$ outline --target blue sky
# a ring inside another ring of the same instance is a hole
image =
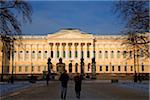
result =
[[[24,34],[28,34],[45,35],[49,33],[53,33],[63,28],[76,28],[81,29],[79,30],[89,33],[102,35],[101,34],[109,35],[112,34],[119,34],[122,29],[123,31],[124,23],[121,19],[122,18],[118,18],[118,15],[114,14],[113,11],[113,4],[116,2],[110,1],[30,1],[30,3],[33,9],[32,19],[32,23],[29,23],[23,24],[23,32]]]

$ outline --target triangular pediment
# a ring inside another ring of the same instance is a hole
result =
[[[88,34],[80,31],[81,30],[61,30],[53,34],[50,34],[49,33],[48,38],[55,39],[76,39],[79,38],[77,39],[87,38],[91,38],[94,36],[92,34]]]

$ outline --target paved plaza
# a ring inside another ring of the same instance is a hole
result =
[[[83,81],[82,88],[81,96],[80,100],[149,100],[149,86],[148,82],[146,83],[141,83],[125,82],[121,82],[112,84],[110,81]],[[16,91],[0,98],[3,100],[61,100],[60,97],[60,82],[58,81],[51,81],[47,87],[46,84],[43,80],[43,82],[36,83],[36,87],[35,85],[27,84],[28,88],[21,90]],[[75,96],[74,86],[74,82],[73,81],[69,81],[67,95],[67,99],[65,100],[77,100]]]

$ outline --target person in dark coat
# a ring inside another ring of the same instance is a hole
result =
[[[49,74],[46,75],[46,81],[48,87],[49,81]]]
[[[81,86],[82,82],[82,77],[78,74],[80,73],[76,73],[75,78],[74,76],[75,86],[76,97],[79,99],[80,99]]]
[[[59,79],[61,82],[61,99],[64,100],[66,99],[67,90],[67,86],[69,79],[69,77],[66,70],[61,74],[61,75]]]

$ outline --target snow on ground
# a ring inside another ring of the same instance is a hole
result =
[[[15,82],[14,84],[8,83],[1,83],[0,86],[0,96],[2,96],[8,93],[15,92],[15,91],[23,89],[28,87],[32,85],[31,83],[27,82]]]
[[[138,81],[137,83],[131,82],[127,81],[129,82],[127,82],[123,81],[125,82],[120,82],[116,84],[113,84],[119,86],[120,87],[132,89],[137,89],[142,91],[149,92],[149,81],[144,81],[140,83]]]

